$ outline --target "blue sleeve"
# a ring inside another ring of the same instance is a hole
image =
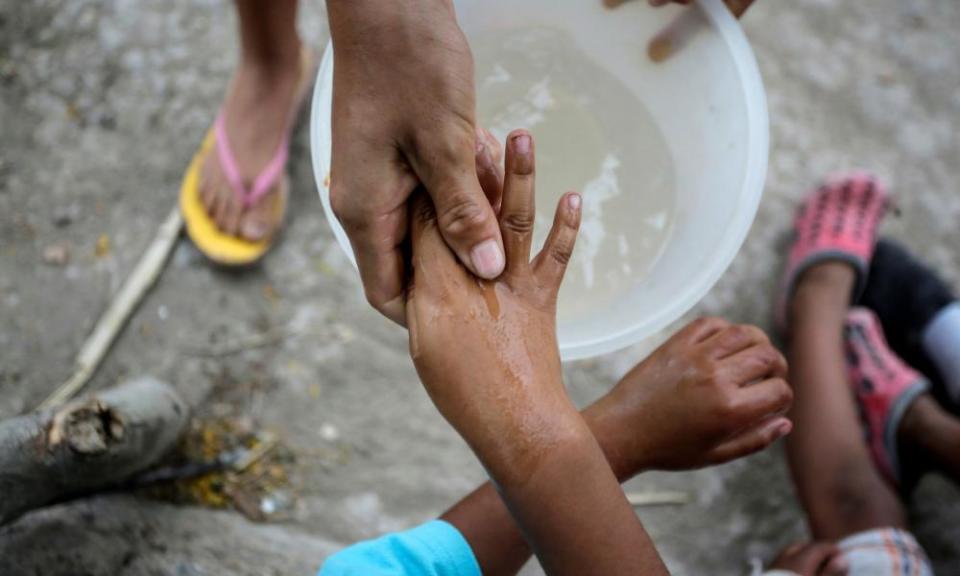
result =
[[[410,530],[355,544],[329,557],[320,569],[318,576],[481,576],[480,568],[467,541],[455,527],[443,520],[433,520]]]

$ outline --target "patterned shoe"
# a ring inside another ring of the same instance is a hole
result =
[[[865,438],[875,463],[883,475],[895,486],[899,486],[902,478],[897,451],[897,433],[904,414],[917,397],[929,390],[929,384],[925,378],[907,365],[889,349],[879,321],[873,312],[865,308],[854,308],[849,311],[845,325],[845,340],[849,379],[857,400],[865,433]]]
[[[859,304],[874,311],[880,321],[890,348],[906,363],[921,373],[930,381],[933,394],[941,405],[960,412],[960,405],[951,398],[939,370],[924,348],[923,337],[928,327],[948,306],[958,306],[958,299],[949,283],[931,267],[901,244],[890,239],[880,238],[877,242],[865,290]]]
[[[865,285],[870,261],[873,254],[878,227],[888,208],[888,198],[883,185],[872,176],[862,171],[830,178],[800,205],[794,222],[794,236],[775,312],[777,329],[782,333],[787,329],[787,306],[798,278],[810,267],[826,261],[838,261],[850,263],[857,275],[853,298],[858,298]]]

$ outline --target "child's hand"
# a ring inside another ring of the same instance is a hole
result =
[[[654,469],[673,470],[697,468],[732,460],[760,450],[791,431],[791,423],[783,416],[792,402],[792,391],[785,381],[786,362],[761,330],[750,326],[732,325],[721,319],[709,318],[696,320],[677,333],[625,376],[612,391],[586,410],[584,414],[619,478],[626,479],[644,470]]]
[[[548,412],[557,401],[567,402],[562,384],[555,328],[556,295],[572,251],[580,219],[580,195],[570,193],[561,198],[552,229],[542,251],[531,262],[530,255],[534,217],[534,153],[532,137],[522,130],[508,136],[505,174],[499,217],[506,255],[506,267],[502,276],[493,282],[479,280],[460,264],[439,233],[432,204],[423,193],[415,199],[412,212],[413,283],[408,288],[407,313],[411,352],[422,381],[438,409],[470,443],[491,441],[495,431],[468,429],[477,418],[489,424],[492,413],[515,419],[514,409],[532,406]],[[534,411],[521,418],[531,427],[523,439],[518,439],[518,450],[526,438],[535,438],[540,421]]]

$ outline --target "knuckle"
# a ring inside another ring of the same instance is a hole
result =
[[[701,317],[695,320],[694,323],[698,328],[708,329],[717,328],[725,328],[729,323],[725,320],[721,318],[712,316],[707,316],[705,317]]]
[[[329,200],[331,209],[339,221],[346,227],[354,227],[360,219],[359,219],[354,206],[351,202],[346,186],[334,180],[331,184]]]
[[[566,266],[569,262],[572,256],[572,250],[566,243],[558,243],[550,249],[550,255],[553,260],[562,266]]]
[[[739,407],[735,400],[731,397],[727,395],[723,395],[718,398],[713,407],[713,414],[722,424],[724,428],[732,426],[732,420],[738,415]]]
[[[445,232],[454,236],[461,236],[482,229],[486,224],[488,214],[480,205],[471,198],[463,194],[458,194],[447,200],[438,216],[438,220],[441,227]]]
[[[458,117],[451,120],[440,120],[441,124],[439,130],[431,123],[419,131],[415,137],[416,141],[416,148],[427,163],[441,167],[467,165],[463,163],[468,159],[473,162],[475,155],[476,135],[469,122]]]
[[[747,328],[751,341],[765,344],[769,342],[769,338],[766,332],[760,328],[754,325],[748,325]]]
[[[757,349],[754,356],[759,368],[764,371],[767,372],[771,371],[778,364],[780,357],[779,352],[769,346],[764,346]]]
[[[781,379],[776,380],[778,391],[778,405],[782,408],[780,409],[787,408],[792,405],[794,394],[793,390],[785,380]]]
[[[535,220],[535,215],[527,211],[520,211],[504,214],[501,220],[501,227],[508,231],[521,234],[530,233],[533,228]]]
[[[742,324],[736,324],[727,328],[726,333],[727,337],[732,341],[747,341],[750,337],[750,327]]]

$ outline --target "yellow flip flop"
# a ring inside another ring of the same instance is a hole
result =
[[[277,152],[265,168],[258,174],[251,187],[245,186],[239,174],[239,168],[231,150],[226,135],[223,113],[219,114],[214,126],[207,134],[187,169],[181,187],[179,203],[188,235],[199,250],[212,261],[224,266],[241,267],[253,264],[260,260],[271,247],[276,236],[276,232],[259,241],[251,241],[222,232],[207,212],[200,197],[199,187],[201,170],[211,153],[215,153],[228,182],[245,209],[261,201],[273,201],[273,221],[279,223],[275,230],[279,230],[286,212],[289,182],[285,174],[289,145],[290,128],[300,105],[306,96],[315,67],[313,55],[305,47],[301,53],[301,78],[297,88],[296,103]],[[278,186],[277,194],[269,195]]]

